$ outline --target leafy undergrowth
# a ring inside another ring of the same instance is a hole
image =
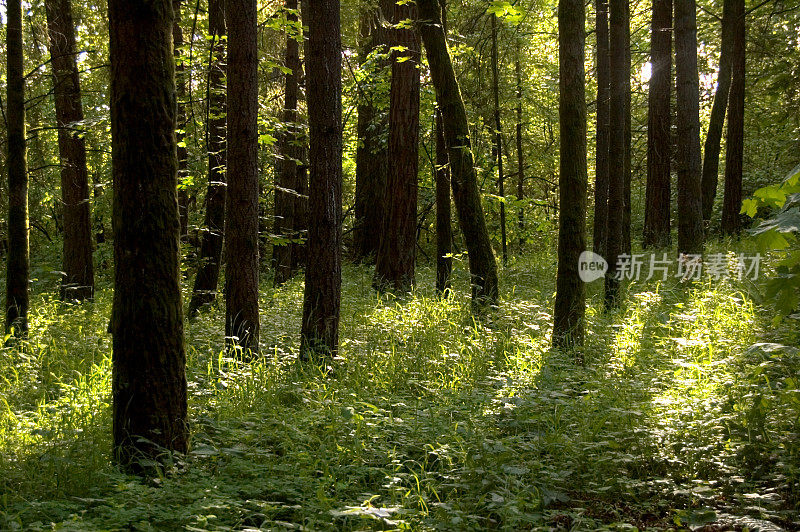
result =
[[[94,530],[419,529],[731,529],[800,529],[800,355],[794,331],[768,327],[770,315],[755,302],[752,287],[726,281],[685,286],[674,283],[631,285],[623,309],[603,314],[597,285],[590,286],[587,344],[579,354],[549,350],[554,263],[550,258],[528,257],[501,271],[504,294],[501,308],[476,318],[470,315],[467,294],[462,290],[441,301],[425,288],[401,300],[378,297],[370,288],[368,268],[345,267],[341,355],[331,376],[295,362],[302,284],[300,278],[277,290],[265,288],[262,295],[262,358],[248,364],[221,356],[221,311],[186,322],[193,439],[192,451],[163,477],[143,480],[121,474],[110,463],[110,339],[106,333],[111,291],[101,290],[96,303],[71,306],[37,295],[29,346],[0,351],[0,529]],[[419,286],[432,285],[432,271],[421,271]]]

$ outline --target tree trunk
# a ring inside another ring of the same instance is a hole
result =
[[[379,289],[387,288],[401,292],[410,290],[415,279],[418,168],[419,111],[420,107],[420,77],[418,68],[421,56],[421,46],[417,32],[412,28],[392,28],[389,32],[389,48],[403,47],[403,51],[392,52],[392,67],[389,120],[388,170],[386,194],[386,209],[376,263],[375,284]],[[396,25],[408,20],[415,21],[417,17],[417,9],[413,3],[392,5],[391,23]]]
[[[521,45],[519,41],[517,43],[517,53],[515,63],[517,98],[516,116],[517,114],[516,133],[517,165],[518,165],[517,180],[517,199],[520,201],[524,199],[525,170],[524,163],[523,138],[523,90],[521,60]],[[523,248],[525,240],[525,215],[524,208],[520,207],[518,215],[519,242],[520,248]]]
[[[111,117],[112,139],[114,255],[115,263],[114,298],[111,328],[113,336],[113,376],[112,380],[114,455],[119,464],[135,472],[152,469],[142,461],[163,460],[167,451],[186,452],[188,447],[187,392],[179,268],[179,218],[177,199],[176,93],[172,52],[172,30],[173,14],[171,0],[109,0],[111,76]]]
[[[201,237],[199,263],[189,307],[190,315],[195,315],[201,308],[214,302],[217,294],[224,237],[226,185],[226,105],[225,78],[226,74],[225,45],[226,24],[225,19],[225,0],[209,0],[209,32],[211,39],[211,55],[209,61],[207,136],[208,168],[208,186],[206,196],[204,227]]]
[[[85,142],[77,130],[83,126],[75,125],[84,119],[81,100],[78,70],[76,60],[75,39],[71,0],[46,0],[46,10],[51,60],[53,72],[55,105],[59,144],[64,231],[62,266],[64,274],[60,291],[61,299],[80,300],[92,299],[94,290],[93,254],[90,215],[90,202]]]
[[[8,225],[8,248],[6,282],[6,333],[13,331],[16,336],[24,336],[28,329],[29,289],[29,266],[28,183],[27,173],[23,49],[21,0],[7,0],[7,99],[9,202]]]
[[[596,23],[597,53],[596,61],[597,81],[596,144],[595,175],[593,242],[593,252],[605,257],[608,226],[609,162],[610,118],[610,73],[608,0],[596,0]]]
[[[672,69],[672,0],[654,0],[651,27],[651,76],[649,81],[647,175],[643,247],[648,248],[659,248],[669,246],[671,241],[670,230],[671,175],[671,103]]]
[[[442,117],[450,164],[453,197],[459,222],[469,256],[473,304],[479,306],[496,304],[498,297],[498,282],[495,259],[488,233],[475,171],[466,112],[457,79],[455,75],[442,24],[438,2],[434,0],[419,0],[420,30],[426,49],[432,79]]]
[[[341,294],[342,142],[342,105],[340,9],[340,0],[303,0],[303,11],[309,34],[306,46],[307,94],[310,134],[310,152],[309,217],[314,222],[309,224],[307,250],[307,260],[301,336],[301,358],[306,360],[322,356],[334,356],[338,351],[338,336]]]
[[[585,19],[583,0],[560,0],[558,8],[559,43],[559,71],[560,170],[559,187],[560,199],[559,220],[558,265],[554,314],[553,344],[559,348],[584,344],[585,287],[579,275],[579,258],[586,246],[585,226],[587,183],[585,75],[584,67]]]
[[[725,185],[722,218],[722,232],[726,235],[734,235],[739,233],[741,229],[742,183],[744,138],[745,88],[746,54],[746,34],[745,5],[744,0],[735,0],[732,15],[734,28],[731,52],[732,58],[732,75],[728,113],[728,126],[726,142]]]
[[[491,56],[493,78],[492,83],[494,106],[495,132],[495,148],[497,156],[498,178],[498,194],[502,200],[505,200],[505,194],[504,185],[505,179],[503,163],[503,139],[501,113],[499,91],[499,60],[497,18],[494,14],[490,14],[491,22],[492,47]],[[505,202],[501,200],[500,205],[500,219],[501,237],[502,255],[503,265],[507,264],[508,259],[506,225],[506,217]]]
[[[624,89],[625,93],[624,104],[624,161],[623,168],[624,176],[623,199],[624,204],[623,217],[623,239],[622,250],[624,254],[631,254],[632,245],[631,240],[631,206],[632,152],[631,147],[632,143],[631,108],[631,72],[630,3],[626,1],[624,15],[625,15],[624,28],[625,35],[624,40],[624,69],[626,73]]]
[[[182,30],[180,25],[181,19],[181,0],[173,0],[174,19],[173,26],[173,51],[176,62],[176,83],[178,106],[177,116],[178,124],[177,130],[178,178],[178,199],[180,222],[180,230],[181,240],[185,242],[188,238],[189,205],[190,201],[185,181],[188,176],[188,150],[185,142],[186,136],[185,132],[187,121],[185,106],[187,91],[186,68],[181,59],[182,48],[184,44]]]
[[[387,124],[388,114],[379,106],[377,84],[381,81],[384,64],[375,65],[376,72],[371,73],[378,79],[362,86],[359,94],[357,131],[358,143],[356,154],[356,173],[354,246],[355,260],[365,262],[374,262],[378,251],[385,211],[388,164]],[[377,11],[374,7],[366,5],[361,7],[359,62],[364,69],[370,55],[380,48],[384,47],[386,30],[382,28]]]
[[[302,135],[298,121],[297,109],[298,105],[300,81],[302,73],[298,39],[291,30],[287,35],[285,67],[291,70],[285,74],[285,91],[284,108],[282,120],[287,129],[281,136],[278,149],[280,156],[276,175],[273,234],[282,240],[273,246],[274,285],[278,286],[289,280],[293,276],[292,241],[299,237],[295,233],[298,186],[298,174],[303,148],[301,144]],[[297,15],[298,4],[297,0],[286,0],[287,20],[296,23],[299,19]]]
[[[225,211],[225,242],[226,264],[225,286],[226,308],[226,339],[254,355],[259,349],[259,323],[258,304],[259,282],[259,191],[258,168],[258,78],[257,11],[256,0],[226,0],[226,17],[228,33],[227,138],[227,189]]]
[[[610,87],[609,150],[609,180],[608,227],[606,245],[606,257],[609,267],[605,280],[605,303],[607,308],[613,308],[618,305],[619,295],[619,281],[616,277],[618,257],[624,252],[625,168],[626,118],[625,114],[627,94],[629,90],[630,72],[626,65],[626,48],[629,44],[627,40],[626,19],[627,8],[625,0],[610,0],[609,7],[610,31],[610,69],[611,83]]]
[[[435,169],[436,221],[437,268],[436,287],[437,294],[445,295],[451,287],[452,263],[452,220],[450,186],[450,170],[441,112],[437,105],[435,116],[435,132],[436,136]],[[447,26],[447,15],[446,0],[440,0],[442,23],[446,36]]]
[[[697,59],[696,0],[675,0],[675,36],[677,91],[677,120],[678,150],[677,163],[678,185],[678,252],[686,254],[702,254],[704,240],[702,217],[700,132],[699,113],[699,83]]]
[[[719,161],[723,129],[731,84],[733,49],[735,45],[735,28],[736,22],[733,17],[734,6],[738,0],[724,0],[721,27],[721,38],[719,70],[707,135],[705,142],[704,149],[702,172],[702,202],[703,218],[707,223],[711,218],[717,191],[719,175]]]

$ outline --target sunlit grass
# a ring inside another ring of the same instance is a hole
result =
[[[110,465],[110,338],[106,333],[111,291],[101,290],[95,303],[74,306],[61,304],[48,295],[35,295],[30,343],[0,352],[0,528],[47,528],[58,522],[68,529],[232,529],[406,527],[455,529],[565,527],[591,530],[623,522],[644,528],[703,518],[711,509],[733,526],[740,515],[786,523],[797,517],[799,468],[800,358],[796,349],[771,347],[748,350],[755,342],[791,342],[795,332],[765,328],[771,317],[754,301],[752,286],[734,280],[685,285],[676,282],[632,284],[620,310],[604,313],[596,285],[589,288],[586,345],[578,355],[550,349],[553,256],[544,253],[516,260],[501,271],[503,294],[500,308],[477,318],[470,313],[465,274],[459,269],[453,296],[442,300],[432,292],[433,271],[423,266],[414,293],[398,298],[374,294],[368,267],[346,266],[344,276],[340,355],[331,374],[296,363],[303,279],[262,291],[262,357],[246,364],[222,353],[222,308],[186,322],[193,449],[171,476],[144,481],[122,475]]]

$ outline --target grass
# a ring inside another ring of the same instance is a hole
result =
[[[219,310],[186,323],[193,449],[170,475],[143,480],[121,474],[110,463],[110,337],[105,333],[111,302],[110,286],[102,287],[94,304],[66,305],[54,300],[45,274],[35,292],[30,342],[22,348],[0,350],[0,530],[47,530],[468,529],[539,529],[608,530],[683,528],[800,528],[800,356],[795,329],[773,327],[752,283],[705,281],[690,287],[673,282],[630,285],[623,308],[611,313],[602,312],[598,283],[590,286],[587,341],[577,365],[575,355],[549,349],[554,260],[545,253],[520,258],[501,271],[502,307],[477,319],[470,314],[463,267],[452,298],[442,301],[432,294],[433,272],[424,268],[418,273],[419,290],[401,300],[378,297],[370,288],[370,270],[352,265],[344,270],[340,357],[333,377],[296,363],[302,279],[261,293],[263,357],[248,364],[222,356],[222,316]]]

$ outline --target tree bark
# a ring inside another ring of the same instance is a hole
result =
[[[186,136],[185,132],[187,121],[185,106],[187,91],[186,68],[181,59],[181,53],[184,43],[182,30],[180,25],[181,19],[181,0],[173,0],[174,19],[173,26],[173,51],[176,63],[176,82],[178,106],[177,117],[178,122],[177,126],[178,180],[178,199],[180,222],[180,230],[181,240],[185,242],[188,238],[189,209],[190,197],[185,181],[188,176],[188,150],[185,142]]]
[[[733,0],[734,5],[732,9],[733,39],[731,50],[732,60],[732,75],[728,108],[728,125],[726,143],[725,184],[722,218],[722,232],[726,235],[735,235],[741,231],[742,182],[744,139],[745,85],[746,57],[746,31],[745,8],[744,0]]]
[[[596,61],[597,83],[596,144],[595,174],[594,203],[593,250],[598,255],[605,256],[608,225],[609,164],[610,116],[610,73],[608,0],[596,0],[596,24],[597,54]]]
[[[59,144],[64,233],[62,263],[64,276],[60,289],[60,298],[70,300],[84,300],[93,298],[94,288],[94,277],[92,240],[90,216],[90,202],[85,141],[77,130],[80,126],[74,125],[84,120],[76,58],[75,36],[71,0],[48,0],[45,4],[48,27],[49,42],[54,84],[54,95]]]
[[[377,78],[369,83],[362,85],[359,96],[357,129],[358,143],[356,154],[356,181],[355,204],[354,245],[355,260],[363,262],[374,262],[378,251],[386,205],[386,189],[388,166],[388,114],[379,106],[377,86],[380,83],[385,65],[381,62],[371,74]],[[371,54],[385,46],[386,30],[382,29],[379,15],[374,6],[364,5],[361,9],[359,55],[359,63],[364,69]]]
[[[27,172],[23,48],[21,0],[7,0],[7,98],[9,211],[8,216],[8,248],[6,282],[6,333],[13,331],[15,336],[24,336],[28,329],[29,289],[29,229],[28,206],[28,181]]]
[[[173,14],[171,0],[109,0],[111,76],[111,104],[114,250],[115,268],[113,313],[111,327],[113,338],[113,375],[112,379],[114,456],[119,464],[135,472],[152,469],[143,461],[162,460],[169,451],[186,452],[188,447],[187,392],[179,268],[179,217],[177,199],[176,93],[172,52],[172,32]]]
[[[491,25],[492,47],[491,56],[493,80],[492,81],[492,88],[494,104],[495,135],[495,148],[497,156],[498,180],[498,194],[503,201],[500,202],[500,220],[501,236],[502,258],[504,266],[508,261],[506,217],[505,200],[505,179],[503,163],[503,139],[501,113],[499,91],[499,60],[497,18],[494,14],[491,14]]]
[[[227,139],[227,189],[225,211],[225,243],[226,265],[225,285],[226,307],[226,337],[230,344],[235,343],[246,353],[256,354],[259,349],[259,321],[258,304],[259,282],[259,191],[258,168],[258,78],[257,11],[256,0],[226,0],[226,19],[228,32]]]
[[[189,307],[190,315],[195,315],[201,308],[214,302],[217,294],[224,238],[226,183],[226,87],[225,83],[226,69],[226,44],[225,0],[209,0],[209,32],[211,39],[211,54],[209,60],[207,136],[208,170],[208,184],[205,202],[204,228],[201,237],[199,262]]]
[[[699,108],[699,81],[697,59],[696,0],[675,0],[675,43],[676,53],[678,154],[677,159],[678,189],[678,252],[685,254],[698,254],[703,252],[704,234],[702,219],[701,163]]]
[[[660,248],[669,246],[671,241],[670,212],[671,192],[671,111],[672,61],[672,0],[654,0],[651,27],[651,75],[649,83],[647,175],[643,247],[648,248]]]
[[[624,15],[625,15],[624,28],[625,35],[624,40],[624,69],[626,73],[624,89],[625,93],[624,104],[624,161],[623,168],[624,176],[623,199],[624,203],[623,218],[623,239],[622,252],[629,255],[632,249],[631,234],[631,209],[632,151],[631,98],[631,72],[630,3],[626,1]]]
[[[415,281],[418,169],[419,112],[420,108],[420,80],[419,67],[421,56],[421,46],[417,32],[412,28],[395,28],[390,29],[388,42],[391,50],[402,46],[403,51],[394,51],[391,56],[392,66],[389,118],[388,167],[385,210],[380,242],[376,259],[375,284],[379,289],[389,289],[400,292],[410,291]],[[391,20],[393,26],[409,20],[417,21],[417,8],[413,3],[393,4]]]
[[[732,13],[737,0],[724,0],[721,27],[721,35],[720,58],[716,92],[714,96],[708,131],[704,147],[702,174],[702,200],[703,218],[707,223],[711,218],[718,187],[719,173],[719,162],[723,130],[731,85],[732,71],[733,48],[735,44],[735,21]]]
[[[309,218],[313,219],[308,231],[307,258],[301,339],[301,358],[307,360],[322,356],[334,356],[338,351],[338,339],[341,293],[342,144],[342,105],[340,7],[340,0],[303,0],[303,12],[306,19],[309,35],[306,47],[307,95],[310,131],[310,151]]]
[[[473,305],[479,306],[496,304],[498,299],[498,282],[495,259],[488,233],[476,176],[466,113],[458,82],[455,75],[443,28],[438,2],[434,0],[419,0],[420,30],[427,54],[431,75],[443,121],[444,130],[450,164],[452,190],[458,218],[468,252],[471,278]]]
[[[558,264],[554,313],[553,344],[559,348],[584,344],[585,287],[579,275],[579,258],[586,245],[585,223],[586,209],[587,179],[585,77],[584,63],[585,51],[585,16],[583,0],[560,0],[558,8],[559,43],[559,71],[560,170],[559,187],[560,198],[559,219]]]
[[[626,100],[629,89],[630,72],[626,65],[626,53],[625,49],[628,45],[626,25],[627,17],[627,9],[625,0],[610,0],[609,7],[610,31],[610,74],[611,78],[610,95],[609,176],[608,227],[606,245],[606,257],[609,267],[605,280],[605,308],[613,308],[618,305],[619,295],[619,281],[616,277],[618,258],[624,251],[625,167],[626,119]]]
[[[300,82],[302,74],[298,39],[291,30],[287,35],[285,65],[290,71],[284,75],[285,85],[284,109],[282,120],[287,129],[281,136],[278,149],[280,155],[276,176],[273,234],[282,240],[273,246],[274,285],[278,286],[289,280],[293,276],[295,262],[292,257],[293,250],[292,241],[299,237],[295,233],[298,186],[298,175],[303,149],[301,143],[302,135],[298,121],[298,106]],[[300,19],[297,15],[298,4],[297,0],[286,0],[287,20],[295,24]]]

